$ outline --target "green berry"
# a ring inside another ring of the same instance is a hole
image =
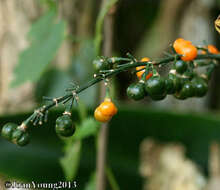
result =
[[[166,96],[166,94],[161,94],[163,95],[150,95],[151,99],[155,101],[163,100]]]
[[[20,146],[24,146],[26,145],[30,142],[30,138],[28,132],[22,130],[17,128],[17,129],[13,131],[12,136],[12,142]]]
[[[193,97],[195,94],[194,85],[190,82],[189,81],[185,83],[179,93],[178,92],[179,99],[187,99],[185,98]]]
[[[175,70],[176,68],[177,73],[181,74],[185,72],[187,69],[187,63],[185,61],[179,60],[174,63]]]
[[[74,125],[72,120],[70,116],[68,115],[64,115],[59,117],[58,117],[56,121],[56,125],[55,130],[56,128],[56,133],[62,136],[67,137],[72,136],[74,134],[75,130],[75,125]]]
[[[182,82],[181,78],[180,78],[175,75],[170,73],[168,76],[169,79],[172,80],[173,84],[174,84],[174,88],[173,91],[175,92],[180,90],[182,86]]]
[[[112,64],[108,62],[106,58],[104,57],[100,57],[96,58],[93,62],[93,64],[95,71],[106,70],[111,69]]]
[[[193,83],[195,91],[195,96],[197,97],[201,97],[205,96],[208,90],[208,86],[206,81],[202,78],[198,77],[197,77],[193,79]]]
[[[8,123],[4,125],[1,132],[2,137],[6,138],[7,140],[11,140],[13,131],[18,127],[18,125],[13,123]]]
[[[139,100],[144,98],[145,94],[145,89],[144,85],[145,87],[144,83],[142,83],[138,82],[138,83],[131,84],[127,89],[127,96],[135,100]]]
[[[160,100],[164,98],[165,98],[166,94],[166,86],[165,79],[159,76],[154,76],[152,77],[146,81],[145,88],[146,91],[150,96],[153,100]]]
[[[165,81],[166,88],[167,94],[171,94],[175,93],[175,84],[173,80],[169,78],[166,78]]]

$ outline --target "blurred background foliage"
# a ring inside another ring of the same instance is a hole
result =
[[[94,42],[97,16],[100,11],[100,0],[55,0],[27,1],[23,0],[11,1],[0,0],[0,126],[9,121],[18,123],[27,117],[31,110],[42,104],[42,96],[56,97],[63,95],[64,91],[73,81],[80,85],[91,79],[93,72],[92,61],[97,55]],[[198,164],[203,171],[208,175],[208,148],[211,142],[220,138],[220,123],[218,111],[220,106],[220,71],[219,67],[215,72],[210,84],[209,94],[205,98],[178,101],[169,96],[165,101],[153,103],[147,98],[139,102],[128,100],[126,96],[126,87],[137,78],[129,73],[123,73],[115,77],[115,98],[119,108],[119,113],[110,124],[108,163],[112,168],[108,180],[111,181],[111,174],[116,179],[121,189],[141,189],[142,181],[138,171],[139,163],[139,146],[142,140],[147,137],[152,137],[162,142],[181,142],[187,148],[187,155]],[[91,117],[92,111],[98,103],[98,92],[99,86],[95,85],[83,92],[80,96],[79,110],[74,112],[73,117],[77,124],[77,134],[72,138],[59,140],[54,131],[55,118],[62,112],[58,109],[53,110],[50,114],[48,123],[41,127],[32,129],[32,141],[30,145],[24,148],[19,148],[1,139],[0,160],[0,174],[10,179],[17,179],[25,181],[58,181],[66,179],[71,180],[75,179],[79,184],[79,189],[94,190],[94,179],[96,143],[95,138],[100,125]],[[220,37],[214,29],[214,20],[218,17],[220,6],[220,0],[215,0],[119,0],[111,10],[114,16],[114,33],[113,48],[114,56],[124,56],[128,52],[132,53],[139,59],[144,56],[154,59],[160,57],[174,39],[180,36],[199,44],[213,43],[220,48]],[[117,189],[117,184],[112,186],[114,182],[109,184],[113,189]]]

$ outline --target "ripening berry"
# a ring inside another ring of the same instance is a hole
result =
[[[175,50],[178,54],[182,55],[181,58],[184,61],[191,61],[197,57],[197,48],[189,41],[187,41],[181,38],[177,39],[174,43],[173,46]]]
[[[100,111],[101,111],[103,115],[112,116],[116,114],[117,113],[117,109],[113,102],[110,100],[112,99],[106,98],[103,103],[101,103],[99,107],[100,107]]]
[[[108,122],[112,117],[113,116],[117,113],[117,109],[113,102],[110,100],[112,99],[106,98],[96,109],[94,113],[94,116],[97,121],[104,122]]]
[[[103,115],[101,111],[100,112],[100,107],[97,107],[94,113],[94,116],[97,121],[102,122],[109,122],[107,121],[111,120],[112,116],[107,116]]]
[[[208,52],[212,54],[218,54],[219,52],[217,48],[213,45],[208,45],[207,48],[208,48]]]
[[[136,74],[139,79],[140,80],[145,71],[144,67],[145,69],[145,66],[138,66],[137,68],[136,66],[136,71],[140,70],[142,71],[137,72]],[[141,59],[141,62],[146,62],[151,60],[147,57],[145,57]],[[146,76],[146,80],[148,80],[153,74],[152,73],[148,73]],[[142,68],[143,70],[141,70]]]

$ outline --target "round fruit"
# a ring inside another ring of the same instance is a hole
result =
[[[176,40],[173,45],[174,48],[177,53],[182,55],[181,58],[184,61],[190,61],[196,58],[197,54],[197,48],[193,45],[192,44],[190,41],[187,41],[181,38],[180,38]]]
[[[139,82],[140,83],[135,83],[130,85],[127,89],[127,96],[135,100],[139,100],[144,98],[145,94],[145,91],[144,84]]]
[[[108,122],[113,116],[114,115],[117,113],[117,109],[113,102],[112,102],[110,98],[105,98],[104,102],[101,103],[96,109],[94,113],[94,116],[97,121],[104,122]]]
[[[100,107],[97,107],[94,113],[94,116],[97,121],[102,122],[109,122],[107,121],[111,120],[112,116],[105,115],[104,116],[100,110]]]
[[[182,82],[181,78],[180,78],[175,75],[170,73],[168,76],[169,79],[173,82],[174,86],[173,93],[180,90],[182,86]]]
[[[58,117],[56,121],[56,125],[55,130],[56,128],[56,133],[62,136],[67,137],[72,136],[74,134],[75,130],[75,125],[74,125],[72,120],[70,116],[68,115],[64,115],[59,117]]]
[[[175,93],[176,89],[175,91],[175,84],[174,80],[170,79],[171,78],[166,78],[165,81],[166,88],[167,94],[171,94]]]
[[[198,78],[200,77],[193,79],[193,83],[195,91],[195,96],[200,97],[201,97],[205,96],[208,90],[208,86],[206,81],[202,78]]]
[[[207,48],[208,48],[208,52],[214,54],[218,54],[219,52],[217,48],[213,45],[208,45]]]
[[[197,48],[194,46],[192,45],[188,45],[183,47],[181,52],[179,53],[183,55],[181,58],[183,61],[190,61],[194,60],[197,56]]]
[[[173,47],[177,53],[181,51],[183,46],[185,46],[191,44],[191,42],[189,41],[187,41],[182,38],[179,38],[175,40],[173,44]]]
[[[185,72],[187,69],[187,63],[185,61],[179,60],[175,62],[174,65],[175,68],[177,72],[181,74]]]
[[[97,71],[103,70],[107,70],[111,68],[111,64],[107,61],[105,57],[99,57],[97,58],[93,61],[94,70],[95,69]]]
[[[20,129],[17,129],[13,131],[12,136],[12,142],[20,146],[24,146],[28,144],[30,142],[30,138],[28,132],[24,131]]]
[[[160,99],[165,96],[166,96],[166,84],[164,79],[159,76],[154,76],[152,77],[148,80],[146,81],[145,88],[146,92],[153,98],[151,99],[156,99],[154,100]]]
[[[112,116],[116,114],[117,113],[117,109],[113,102],[111,101],[112,100],[107,98],[100,104],[99,108],[102,114],[106,116]]]
[[[11,140],[13,131],[18,127],[18,125],[13,123],[8,123],[4,125],[1,132],[2,137],[6,138],[7,140]]]
[[[181,97],[190,98],[188,97],[193,97],[195,94],[194,85],[190,82],[189,81],[185,83],[182,88],[179,94]]]
[[[140,70],[142,71],[137,72],[136,74],[140,81],[142,76],[145,72],[145,68],[144,70],[145,67],[146,66],[138,66],[137,68],[136,66],[136,71]],[[147,57],[145,57],[141,59],[141,62],[147,62],[151,60]],[[153,74],[152,73],[148,73],[146,76],[146,80],[148,80]],[[141,70],[142,68],[143,70]]]

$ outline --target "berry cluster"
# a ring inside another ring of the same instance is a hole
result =
[[[3,126],[2,131],[1,133],[4,138],[20,146],[23,146],[29,143],[30,139],[29,133],[26,130],[26,126],[23,124],[19,126],[16,124],[12,123],[8,123]]]
[[[3,137],[8,140],[15,144],[20,145],[18,146],[23,146],[27,145],[30,141],[30,136],[27,130],[32,125],[30,124],[34,122],[29,118],[25,121],[19,126],[17,124],[13,123],[6,123],[3,127],[1,133],[2,137]],[[63,137],[69,137],[73,135],[75,131],[75,126],[71,118],[71,114],[70,111],[71,107],[67,107],[66,111],[64,112],[62,116],[60,116],[56,119],[56,123],[55,130],[58,136]]]
[[[153,65],[150,67],[146,68],[143,66],[136,67],[136,70],[142,69],[143,70],[136,73],[139,81],[130,85],[127,89],[127,96],[135,100],[139,100],[144,98],[145,96],[149,95],[152,100],[161,100],[165,98],[169,94],[173,94],[175,98],[183,100],[192,97],[203,97],[207,93],[208,89],[208,82],[211,73],[215,66],[215,63],[208,63],[207,65],[206,72],[202,74],[199,74],[195,71],[198,66],[199,62],[194,60],[198,54],[198,48],[189,41],[179,38],[173,43],[173,48],[178,55],[180,55],[180,59],[175,59],[172,64],[172,67],[167,77],[160,76],[154,69]],[[205,50],[201,50],[201,54],[218,54],[219,52],[217,48],[211,44],[206,47],[200,48]],[[148,62],[150,58],[143,58],[140,62]],[[206,65],[206,62],[200,62],[200,64]]]
[[[109,95],[109,78],[122,72],[133,69],[136,74],[138,81],[129,85],[127,89],[127,96],[135,100],[143,99],[145,96],[149,96],[153,100],[162,100],[168,95],[172,95],[176,98],[182,100],[192,97],[202,97],[208,92],[208,82],[214,69],[217,64],[217,60],[220,60],[220,54],[217,48],[213,45],[201,46],[202,47],[195,46],[189,41],[179,38],[172,44],[171,53],[166,53],[167,56],[157,61],[151,61],[148,57],[143,58],[139,61],[130,54],[128,53],[126,58],[118,57],[112,57],[110,58],[102,56],[97,58],[92,62],[96,72],[93,79],[87,83],[79,87],[78,85],[72,84],[71,88],[67,88],[64,96],[56,98],[44,97],[45,100],[49,101],[48,105],[44,105],[38,109],[19,126],[13,123],[8,123],[3,126],[1,133],[2,137],[18,145],[23,146],[27,144],[30,140],[28,130],[31,126],[40,125],[47,120],[47,116],[49,109],[61,103],[65,104],[70,101],[71,103],[67,106],[63,115],[57,118],[55,130],[59,136],[68,137],[73,135],[75,131],[75,126],[71,118],[71,113],[73,102],[77,102],[78,98],[78,94],[93,85],[101,81],[105,81],[107,92],[106,97],[102,103],[95,109],[94,116],[97,121],[102,122],[108,122],[117,113],[117,109]],[[158,72],[158,68],[170,63],[171,65],[169,73],[165,76],[161,76]]]

